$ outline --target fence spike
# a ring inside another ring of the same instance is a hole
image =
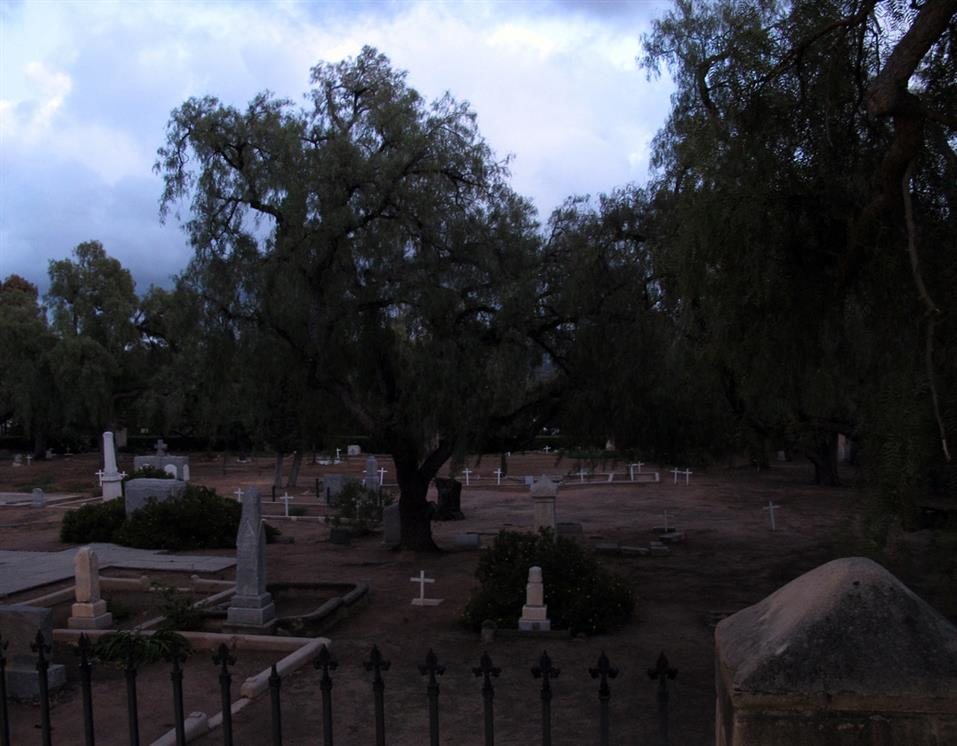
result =
[[[483,676],[483,684],[482,689],[484,709],[484,720],[485,746],[494,746],[494,723],[493,706],[494,690],[490,678],[499,676],[501,669],[494,666],[487,651],[483,651],[479,667],[473,668],[473,675],[478,676]]]
[[[224,746],[232,746],[233,741],[231,711],[231,675],[229,671],[229,666],[234,665],[236,660],[225,643],[221,643],[212,657],[213,663],[220,668],[219,678],[221,693],[223,737]]]
[[[282,682],[281,677],[278,673],[275,662],[271,667],[271,672],[268,681],[270,692],[271,707],[272,729],[273,746],[282,746],[282,733],[281,714],[280,691]]]
[[[608,678],[616,678],[619,672],[616,668],[612,667],[604,651],[602,650],[595,667],[588,669],[590,675],[593,679],[600,678],[599,693],[600,710],[599,727],[599,740],[600,746],[608,746],[610,737],[608,705],[610,698],[610,689],[608,685]]]
[[[439,692],[439,686],[435,676],[444,674],[446,668],[439,664],[434,652],[430,647],[424,663],[417,666],[421,675],[429,674],[429,681],[427,687],[427,694],[429,706],[430,741],[430,746],[439,746],[438,696]]]
[[[6,673],[5,675],[6,662],[5,651],[10,643],[0,635],[0,746],[10,746],[11,742],[6,691]]]
[[[551,746],[551,709],[550,705],[552,697],[550,679],[555,678],[560,674],[560,669],[554,667],[547,651],[543,651],[537,666],[532,667],[531,672],[534,678],[542,680],[541,694],[542,708],[542,746]]]
[[[381,672],[390,669],[390,661],[384,658],[376,645],[373,646],[370,652],[369,660],[364,662],[365,671],[374,671],[373,682],[374,708],[376,735],[376,746],[385,746],[384,711],[384,682],[381,676]]]
[[[48,674],[49,662],[46,655],[52,651],[52,647],[45,640],[42,630],[38,630],[34,642],[30,644],[31,651],[37,654],[37,660],[36,669],[39,675],[39,696],[41,712],[41,729],[43,746],[52,746],[52,740],[50,716],[50,708],[48,684]]]
[[[94,746],[95,741],[94,732],[94,723],[92,701],[92,665],[91,661],[92,653],[92,645],[87,635],[81,632],[75,652],[80,658],[79,666],[80,670],[83,712],[85,746]]]
[[[332,746],[333,741],[331,691],[333,684],[328,671],[337,670],[338,662],[334,660],[327,646],[323,643],[316,658],[313,662],[314,668],[323,670],[320,682],[323,716],[323,739],[324,746]]]
[[[669,693],[667,689],[667,680],[676,678],[678,671],[669,665],[668,659],[662,650],[654,668],[647,669],[648,678],[658,681],[657,697],[660,743],[664,746],[668,746],[670,742],[669,735],[668,710],[669,706]]]

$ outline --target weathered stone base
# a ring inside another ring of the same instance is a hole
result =
[[[74,603],[71,608],[71,616],[68,620],[68,629],[106,629],[111,628],[113,623],[112,614],[106,611],[106,601],[100,600],[92,603]]]
[[[6,687],[8,696],[13,699],[22,700],[30,700],[39,696],[39,673],[34,669],[15,667],[6,668]],[[48,690],[52,692],[65,684],[66,680],[65,666],[60,664],[50,664],[47,673]]]
[[[118,474],[116,481],[108,480],[104,477],[102,484],[102,499],[104,502],[123,497],[123,492],[122,477]]]
[[[550,624],[550,620],[547,619],[543,620],[529,620],[524,618],[519,620],[519,630],[524,631],[548,631],[551,629]]]
[[[231,631],[247,631],[251,628],[264,629],[272,629],[276,623],[276,613],[272,598],[268,592],[258,596],[233,596],[227,611],[227,617],[224,629]]]

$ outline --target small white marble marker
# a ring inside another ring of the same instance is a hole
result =
[[[773,504],[773,503],[770,499],[768,505],[761,509],[769,511],[770,527],[772,531],[776,531],[775,515],[774,511],[781,506]]]
[[[411,605],[426,606],[435,606],[441,604],[443,599],[425,597],[425,584],[430,583],[435,583],[435,579],[425,578],[425,571],[421,570],[418,577],[409,578],[411,582],[419,584],[420,588],[419,596],[411,601]]]
[[[284,492],[284,494],[277,499],[283,501],[285,510],[285,517],[289,519],[289,502],[295,500],[294,496],[289,496],[288,492]]]
[[[242,503],[244,494],[243,490],[240,488],[233,492],[236,496],[239,503]]]
[[[465,468],[462,473],[465,477],[465,486],[470,486],[470,475],[473,473],[471,469]]]
[[[384,467],[381,467],[377,470],[379,475],[379,485],[380,487],[384,485],[384,476],[387,471]]]
[[[335,450],[336,452],[336,457],[335,455],[336,462],[338,462],[340,458],[341,450],[338,446]]]
[[[577,474],[580,478],[580,482],[583,483],[585,482],[585,476],[589,474],[588,473],[585,469],[581,469]]]
[[[495,474],[497,482],[496,481],[497,487],[501,485],[502,470],[498,468],[496,469],[495,469],[493,473]]]

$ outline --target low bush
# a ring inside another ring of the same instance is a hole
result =
[[[148,549],[182,550],[234,547],[242,511],[239,503],[220,496],[213,490],[199,485],[188,485],[181,497],[161,503],[152,500],[127,518],[122,500],[91,504],[66,514],[61,528],[61,541],[73,543],[110,542],[132,547]],[[274,541],[282,532],[266,523],[265,527],[267,543]]]
[[[111,542],[115,533],[125,520],[125,509],[123,501],[118,499],[105,502],[89,503],[75,510],[70,510],[65,514],[61,525],[60,538],[62,542],[83,544],[97,542]]]
[[[149,478],[156,479],[175,479],[175,476],[159,468],[149,465],[145,465],[138,468],[131,473],[124,476],[122,481],[124,484],[131,479]]]
[[[357,534],[369,533],[382,522],[383,509],[394,502],[394,496],[389,492],[369,488],[357,481],[348,481],[336,497],[335,513],[330,517],[330,524],[334,526],[347,525]]]
[[[499,627],[516,628],[526,597],[526,587],[529,567],[541,566],[544,582],[544,599],[553,628],[570,630],[574,634],[592,635],[611,631],[627,623],[631,617],[635,603],[634,594],[624,578],[606,570],[590,551],[571,539],[556,536],[550,531],[544,530],[538,534],[507,532],[500,533],[492,547],[482,553],[475,575],[480,585],[468,602],[461,617],[462,624],[477,631],[486,619],[494,621]]]

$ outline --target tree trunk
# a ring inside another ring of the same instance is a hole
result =
[[[36,460],[45,459],[46,447],[46,436],[44,432],[38,428],[35,428],[33,438],[34,443],[33,448],[33,458]]]
[[[284,459],[284,455],[281,451],[277,451],[276,455],[274,471],[273,486],[276,488],[280,488],[281,484],[282,464]]]
[[[506,452],[503,451],[500,456],[500,468],[499,466],[501,472],[500,477],[505,477],[508,473],[508,461],[507,457]]]
[[[439,552],[432,538],[431,531],[431,522],[434,506],[427,501],[428,486],[434,474],[427,475],[423,474],[415,459],[408,459],[392,454],[395,462],[400,493],[399,508],[401,531],[401,547],[418,551]]]
[[[288,488],[296,488],[297,486],[303,455],[303,449],[301,448],[294,453],[294,456],[286,486]]]
[[[836,449],[837,445],[837,433],[826,433],[818,436],[814,448],[806,450],[806,455],[815,466],[815,483],[824,486],[841,486],[838,470]]]

